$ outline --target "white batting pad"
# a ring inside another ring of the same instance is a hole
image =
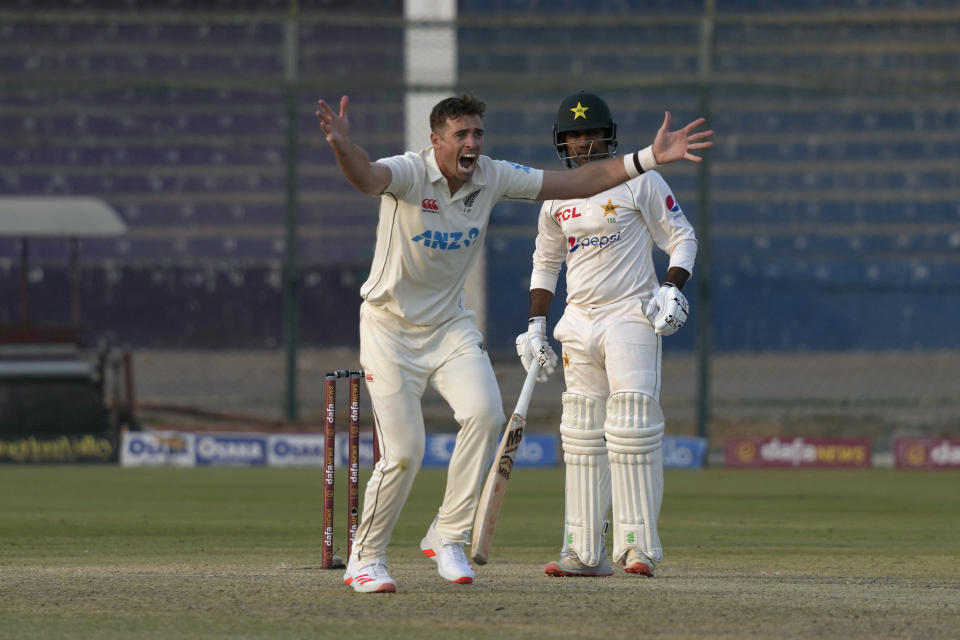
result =
[[[606,516],[610,508],[610,471],[604,439],[604,408],[602,404],[584,395],[567,392],[562,395],[563,409],[560,428],[566,473],[565,485],[565,527],[563,551],[573,550],[584,564],[593,566],[601,563],[606,529]]]
[[[655,399],[642,393],[620,392],[610,396],[607,402],[605,429],[612,482],[612,498],[614,529],[613,536],[613,559],[620,562],[629,548],[637,548],[656,561],[662,560],[662,550],[657,528],[657,523],[663,495],[663,468],[661,443],[665,427],[665,419],[661,408]]]

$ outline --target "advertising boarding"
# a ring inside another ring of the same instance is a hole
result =
[[[960,469],[960,440],[954,439],[911,437],[896,438],[894,445],[894,463],[896,469]]]
[[[130,467],[147,466],[161,466],[192,467],[196,465],[195,442],[195,434],[169,430],[158,430],[156,431],[127,431],[123,434],[120,457],[121,465]]]
[[[725,466],[742,468],[759,467],[803,468],[871,468],[871,443],[869,439],[817,438],[740,437],[726,439],[725,444]]]

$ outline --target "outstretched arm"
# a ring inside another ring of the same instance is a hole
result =
[[[342,96],[338,114],[323,100],[318,100],[319,108],[316,113],[320,121],[321,128],[326,135],[327,142],[331,145],[341,171],[352,185],[362,192],[372,195],[380,195],[392,181],[392,174],[389,168],[383,164],[371,163],[368,155],[364,150],[349,139],[349,121],[347,116],[348,96]]]
[[[698,132],[693,130],[705,123],[705,119],[700,118],[675,131],[669,131],[670,115],[668,110],[652,145],[641,151],[629,154],[624,158],[612,158],[588,163],[570,171],[544,171],[542,188],[536,199],[541,200],[587,197],[608,189],[622,183],[644,171],[682,159],[699,162],[703,159],[691,152],[712,147],[712,141],[706,139],[714,135],[712,130]]]

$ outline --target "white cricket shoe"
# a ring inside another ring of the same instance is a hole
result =
[[[351,556],[344,577],[344,583],[352,587],[355,591],[365,593],[380,593],[397,592],[396,584],[388,572],[385,558],[377,557],[371,560],[366,559],[361,561]]]
[[[654,577],[655,563],[651,558],[641,551],[632,547],[627,552],[621,564],[624,566],[624,571],[628,573],[640,575],[648,577]]]
[[[436,562],[439,575],[449,581],[459,584],[472,584],[474,576],[474,572],[464,553],[464,544],[444,541],[435,530],[436,518],[428,530],[426,536],[421,540],[420,547],[423,554]]]
[[[544,571],[547,575],[558,577],[606,577],[614,574],[604,547],[602,557],[598,564],[593,566],[582,563],[576,553],[569,549],[562,551],[559,561],[551,562],[546,565]]]

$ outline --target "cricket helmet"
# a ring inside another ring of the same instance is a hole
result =
[[[604,137],[593,142],[604,141],[608,144],[605,152],[595,154],[591,151],[588,155],[592,157],[605,157],[615,155],[617,146],[616,132],[617,128],[607,103],[597,95],[581,91],[567,97],[562,101],[557,113],[553,130],[554,145],[561,160],[569,167],[575,166],[571,156],[567,153],[566,134],[573,132],[588,130],[604,130]]]

